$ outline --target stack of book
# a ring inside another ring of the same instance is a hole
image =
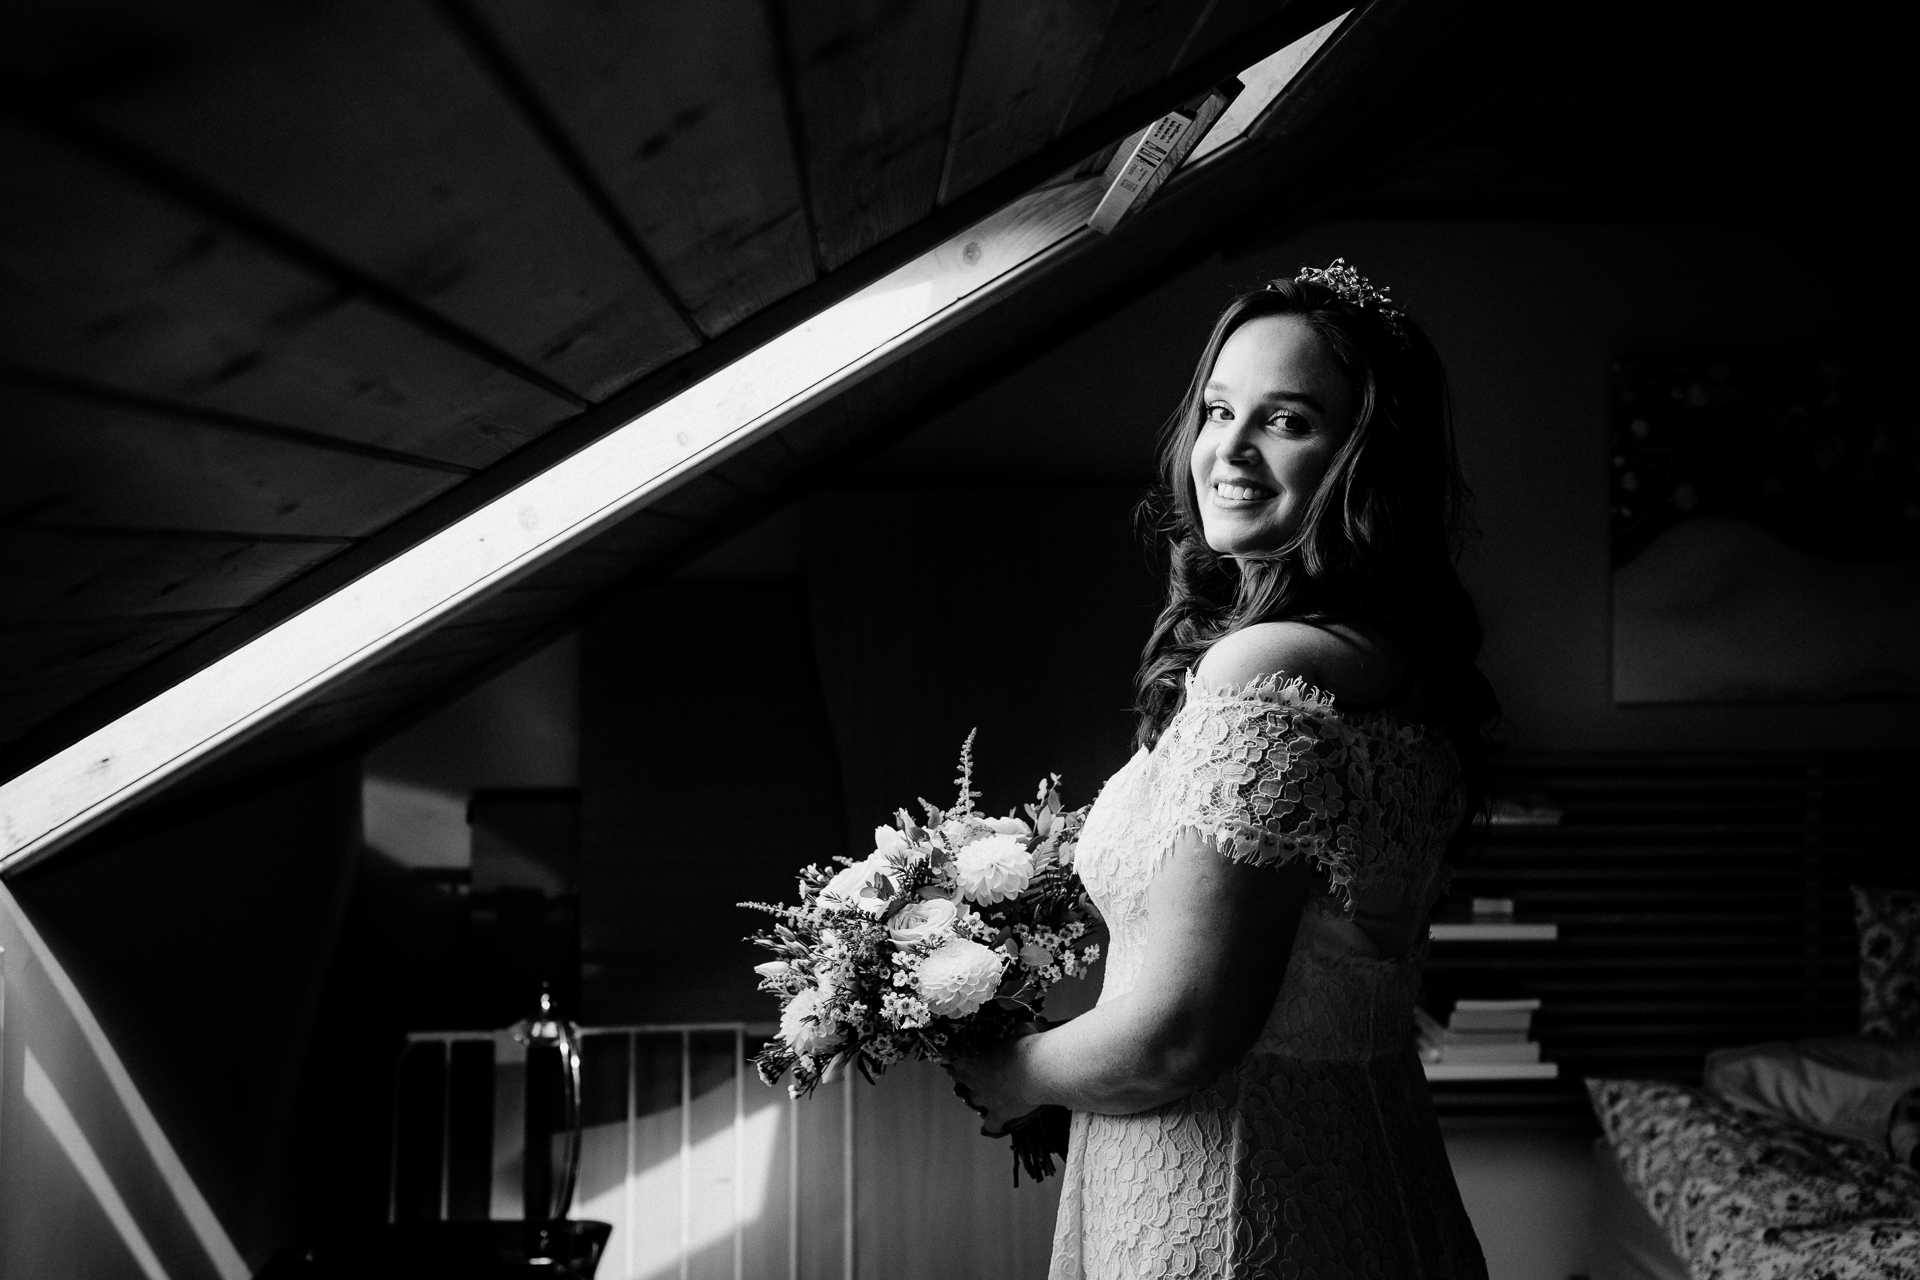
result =
[[[1444,1026],[1424,1009],[1415,1008],[1420,1054],[1430,1079],[1547,1078],[1557,1074],[1557,1065],[1540,1060],[1540,1045],[1530,1038],[1531,1018],[1540,1005],[1539,999],[1463,999],[1456,1001]]]

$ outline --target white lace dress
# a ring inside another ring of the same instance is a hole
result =
[[[1178,1101],[1128,1117],[1075,1113],[1053,1249],[1051,1280],[1134,1280],[1147,1277],[1481,1277],[1486,1266],[1456,1188],[1412,1041],[1412,1011],[1425,945],[1398,959],[1377,959],[1340,942],[1349,932],[1304,920],[1272,1012],[1255,1046],[1211,1085]],[[1303,684],[1271,678],[1238,690],[1210,691],[1190,676],[1185,702],[1151,752],[1143,749],[1105,785],[1083,830],[1076,865],[1112,931],[1102,1004],[1133,989],[1144,958],[1147,886],[1181,832],[1197,831],[1234,859],[1273,866],[1304,857],[1317,874],[1310,914],[1330,921],[1421,921],[1444,882],[1444,848],[1461,811],[1458,759],[1445,741],[1388,713],[1348,713]]]

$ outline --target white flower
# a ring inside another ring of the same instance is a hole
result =
[[[840,1036],[825,1022],[823,1007],[825,994],[817,988],[809,988],[795,995],[782,1010],[780,1022],[781,1036],[797,1055],[815,1055],[833,1050],[840,1042]]]
[[[754,966],[754,971],[766,979],[776,981],[786,978],[790,972],[792,967],[787,961],[772,961]]]
[[[849,905],[855,906],[873,915],[880,915],[884,910],[891,890],[884,896],[876,896],[870,887],[876,876],[886,877],[888,885],[892,884],[893,869],[884,857],[876,853],[863,861],[842,869],[821,890],[821,896],[832,896]]]
[[[900,831],[891,826],[882,825],[875,828],[874,833],[876,853],[883,855],[899,854],[906,855],[912,852],[911,844]]]
[[[990,904],[1016,897],[1027,888],[1034,872],[1033,861],[1020,837],[996,833],[977,840],[960,850],[955,857],[954,872],[961,894],[973,903]]]
[[[1004,818],[986,818],[985,824],[993,833],[1026,837],[1032,833],[1027,824],[1016,817],[1009,816]]]
[[[1006,957],[998,952],[968,939],[954,938],[922,960],[918,973],[918,993],[934,1015],[961,1017],[971,1014],[992,997],[999,986]]]
[[[942,934],[950,933],[958,910],[953,901],[943,898],[912,901],[895,914],[888,923],[889,937],[898,946],[905,947],[916,943],[928,941]]]
[[[980,837],[981,833],[977,828],[962,820],[954,819],[945,822],[936,830],[948,850],[958,850]]]

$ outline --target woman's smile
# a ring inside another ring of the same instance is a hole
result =
[[[1230,508],[1242,508],[1266,502],[1277,496],[1277,490],[1258,482],[1224,479],[1215,479],[1212,488],[1213,498],[1217,505]]]

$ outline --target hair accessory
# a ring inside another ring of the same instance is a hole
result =
[[[1389,289],[1376,288],[1341,256],[1324,268],[1304,267],[1294,279],[1294,283],[1317,284],[1330,290],[1344,301],[1358,308],[1373,310],[1396,336],[1405,337],[1401,322],[1404,314],[1392,305]]]

